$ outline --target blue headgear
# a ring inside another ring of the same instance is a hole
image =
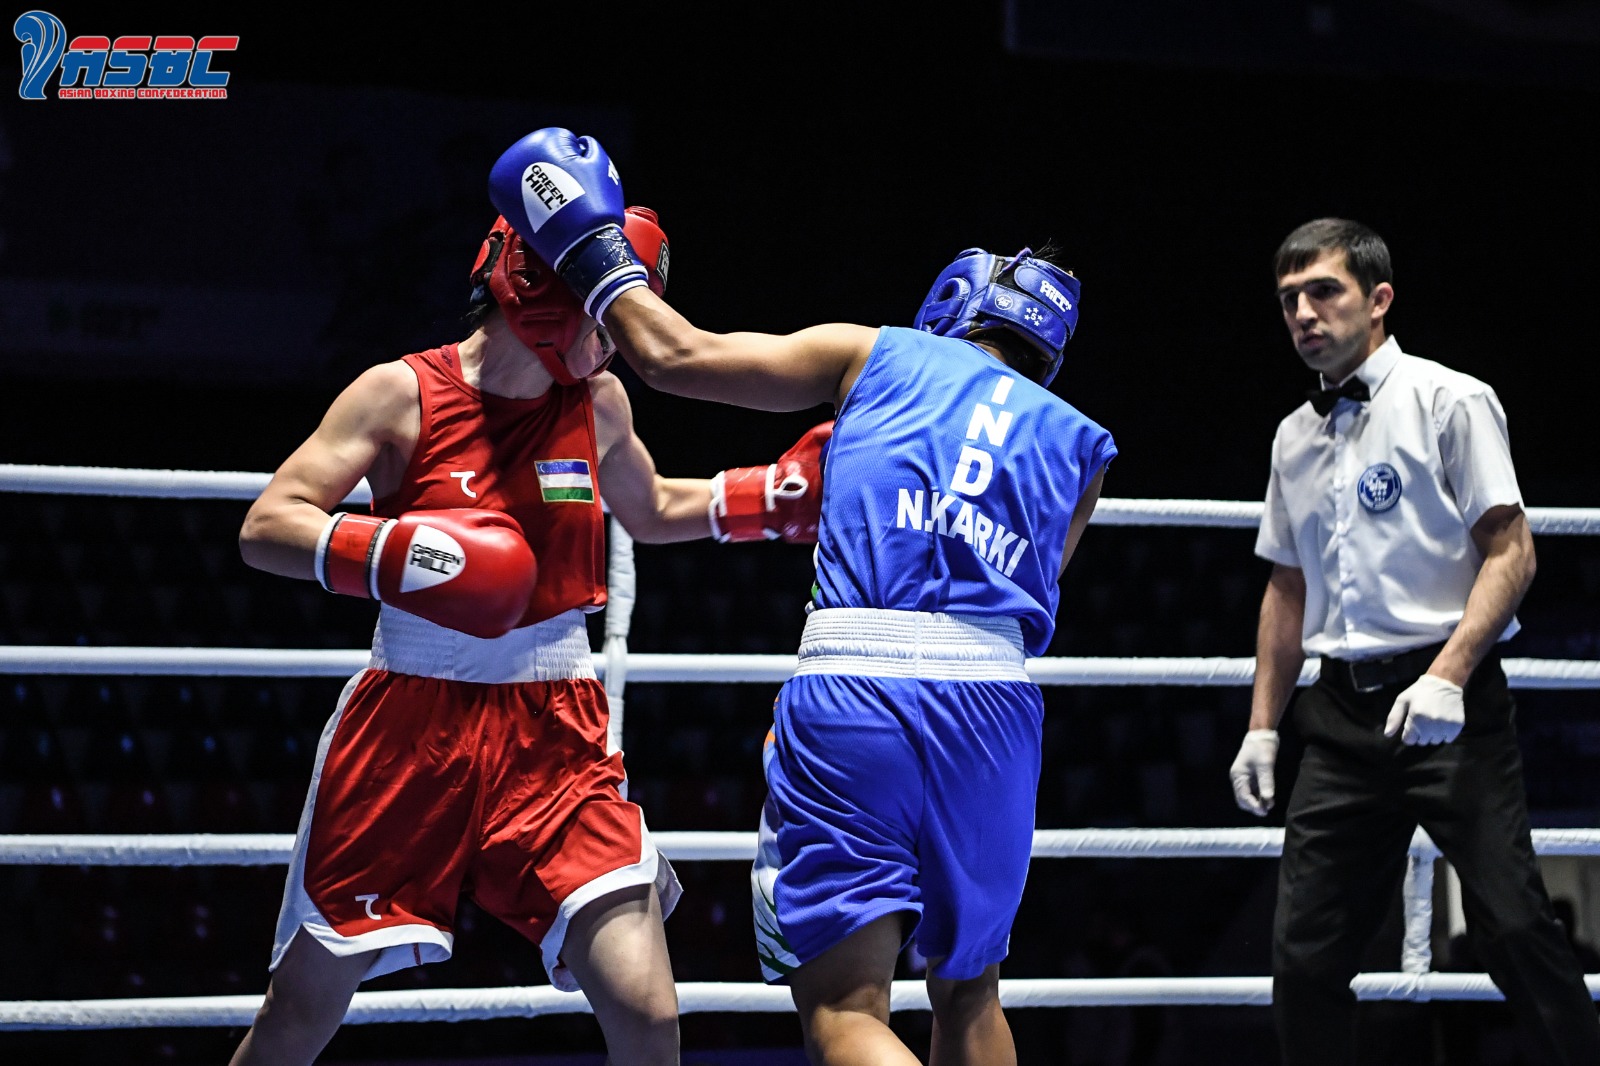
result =
[[[1079,280],[1051,263],[1031,258],[1031,249],[1025,248],[1014,257],[1003,259],[976,247],[964,251],[938,277],[916,316],[914,327],[937,335],[962,337],[978,329],[998,327],[1011,330],[1046,355],[1050,363],[1041,383],[1048,385],[1059,369],[1065,345],[1070,340],[1078,319]]]

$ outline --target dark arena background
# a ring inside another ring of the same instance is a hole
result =
[[[1113,431],[1121,450],[1104,492],[1117,499],[1261,500],[1274,427],[1314,382],[1291,348],[1272,295],[1271,253],[1290,228],[1324,214],[1362,219],[1386,237],[1396,261],[1393,331],[1407,349],[1489,381],[1504,402],[1524,497],[1532,507],[1600,506],[1596,436],[1600,4],[1575,0],[1248,0],[1210,5],[977,0],[955,5],[455,5],[424,10],[57,4],[67,35],[237,35],[225,100],[71,100],[0,95],[0,463],[270,472],[309,434],[332,398],[365,366],[465,336],[467,272],[494,213],[484,192],[489,165],[517,137],[547,124],[598,135],[617,162],[629,201],[656,208],[672,241],[671,302],[702,328],[786,332],[824,321],[907,324],[934,276],[962,248],[1057,244],[1083,283],[1081,326],[1053,389]],[[83,675],[30,671],[23,653],[0,678],[0,834],[292,833],[341,678]],[[248,502],[11,492],[0,494],[0,632],[10,646],[360,649],[370,640],[374,606],[245,567],[235,541]],[[55,866],[2,861],[0,1001],[257,994],[264,990],[283,865]],[[1242,977],[1268,973],[1276,862],[1270,858],[1035,859],[1003,978]],[[1226,776],[1247,720],[1248,688],[1233,686],[1048,686],[1039,828],[1245,827]],[[1250,656],[1265,573],[1249,529],[1091,527],[1065,578],[1053,656]],[[633,790],[655,830],[752,831],[763,796],[760,751],[778,684],[631,683],[624,744]],[[699,543],[640,548],[631,652],[794,654],[812,574],[806,547]],[[1098,1066],[1276,1062],[1267,1007],[1158,1005],[1011,1009],[1021,1062]],[[603,1050],[588,1014],[345,1026],[319,1060],[328,1063],[599,1064]],[[1600,827],[1600,709],[1591,688],[1519,691],[1519,726],[1534,827]],[[652,392],[620,365],[641,434],[664,474],[690,476],[771,460],[827,410],[768,416]],[[1363,1063],[1530,1064],[1500,1002],[1364,1003]],[[684,900],[666,928],[678,981],[756,982],[746,862],[683,861]],[[1600,541],[1549,534],[1508,656],[1600,660]],[[0,1032],[0,1063],[224,1063],[243,1027]],[[534,947],[464,902],[452,961],[375,980],[372,991],[544,985]],[[793,1013],[709,1013],[682,1017],[684,1064],[803,1063]],[[1542,868],[1588,973],[1600,972],[1600,859],[1547,856]],[[1444,862],[1435,876],[1434,969],[1482,970],[1465,955]],[[1363,969],[1399,970],[1399,893],[1392,922]],[[930,1015],[909,1010],[894,1025],[925,1056]],[[1298,752],[1290,713],[1278,793],[1288,795]]]

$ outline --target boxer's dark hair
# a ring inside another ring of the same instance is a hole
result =
[[[490,233],[486,241],[489,246],[489,252],[471,278],[473,285],[469,299],[469,308],[462,317],[466,325],[473,332],[485,324],[497,304],[489,286],[489,279],[501,255],[505,253],[505,235],[497,230]]]
[[[1036,383],[1042,382],[1051,364],[1051,359],[1018,333],[1003,327],[988,327],[970,331],[963,339],[986,344],[996,348],[1007,365]]]
[[[1344,252],[1347,269],[1361,287],[1363,294],[1370,294],[1376,285],[1392,281],[1392,263],[1387,245],[1377,233],[1361,223],[1345,219],[1329,217],[1312,220],[1298,227],[1286,237],[1275,253],[1273,261],[1275,280],[1305,268],[1328,251]]]
[[[497,306],[492,296],[488,296],[487,287],[483,287],[474,290],[473,298],[463,316],[463,321],[469,330],[475,331],[483,326],[492,315]],[[483,295],[480,299],[479,295],[480,291]]]
[[[964,339],[984,342],[998,349],[1006,364],[1034,382],[1042,382],[1052,364],[1052,359],[1021,335],[1007,328],[997,326],[977,329],[969,332]],[[1049,263],[1066,271],[1066,266],[1060,260],[1061,251],[1053,241],[1048,241],[1040,248],[1030,252],[1028,258]]]

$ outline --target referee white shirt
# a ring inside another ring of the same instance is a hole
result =
[[[1483,558],[1469,532],[1486,511],[1497,506],[1522,504],[1511,456],[1505,414],[1492,388],[1473,377],[1404,353],[1392,335],[1354,371],[1371,393],[1366,404],[1342,397],[1332,412],[1321,417],[1308,401],[1280,423],[1273,443],[1271,472],[1255,554],[1275,563],[1303,570],[1306,588],[1302,643],[1305,654],[1351,660],[1383,657],[1445,641],[1459,623]],[[1499,639],[1509,639],[1520,627],[1514,617]]]

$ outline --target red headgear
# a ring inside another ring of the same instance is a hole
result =
[[[586,318],[577,296],[537,255],[533,254],[502,217],[497,217],[477,256],[471,274],[474,303],[492,296],[513,332],[536,355],[558,383],[569,386],[578,382],[564,361]],[[648,268],[649,288],[659,296],[664,293],[669,263],[669,245],[655,213],[646,207],[627,207],[623,230],[636,254]],[[610,362],[609,355],[592,373],[599,374]]]

